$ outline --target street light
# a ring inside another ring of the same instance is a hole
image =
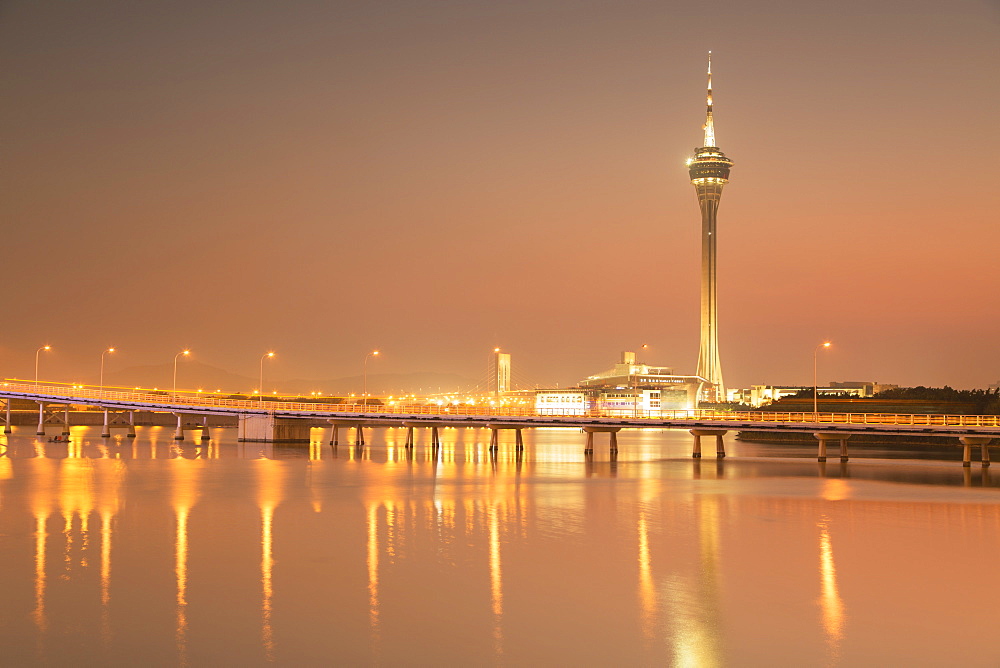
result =
[[[372,356],[379,356],[379,350],[374,350],[366,355],[364,359],[363,390],[363,406],[367,407],[367,367],[368,359]]]
[[[39,355],[41,351],[51,351],[51,345],[46,345],[41,347],[36,350],[35,365],[35,386],[38,387],[38,383],[39,371],[38,373],[39,365]]]
[[[276,354],[273,352],[267,352],[261,357],[260,362],[259,391],[258,389],[259,402],[263,400],[263,364],[265,359],[269,358],[273,358]]]
[[[111,347],[103,351],[101,357],[100,385],[99,398],[103,399],[104,379],[104,363],[106,354],[115,352],[115,348]]]
[[[173,363],[173,397],[176,398],[176,389],[177,381],[176,383],[177,373],[177,363],[179,356],[183,355],[186,356],[190,355],[190,350],[186,349],[175,355]]]
[[[817,375],[818,353],[821,348],[828,348],[831,346],[831,342],[823,342],[814,349],[814,420],[818,422],[818,384]]]

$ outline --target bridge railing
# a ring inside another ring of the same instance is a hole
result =
[[[990,427],[1000,427],[1000,416],[992,415],[897,414],[893,413],[853,413],[686,410],[644,411],[628,410],[583,411],[485,405],[396,403],[379,405],[359,403],[343,404],[272,401],[260,399],[230,399],[208,394],[177,394],[144,391],[101,390],[84,387],[72,388],[24,383],[1,383],[0,389],[6,392],[34,396],[56,403],[72,403],[75,398],[91,404],[98,402],[124,402],[160,406],[164,411],[181,410],[186,406],[196,408],[245,409],[284,412],[384,415],[422,415],[446,417],[481,416],[504,418],[615,418],[626,420],[673,421],[692,421],[728,423],[784,424],[859,425]]]

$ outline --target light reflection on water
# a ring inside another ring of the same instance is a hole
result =
[[[824,464],[809,461],[811,449],[727,442],[731,458],[691,460],[689,436],[682,432],[621,433],[617,459],[599,442],[594,457],[583,456],[583,436],[576,430],[527,431],[525,452],[514,451],[512,433],[501,433],[501,452],[491,457],[485,429],[443,429],[441,448],[430,448],[419,433],[416,448],[406,448],[404,429],[371,429],[366,447],[329,447],[326,433],[315,430],[313,443],[296,446],[235,443],[232,430],[213,430],[213,442],[173,443],[169,428],[140,429],[138,439],[98,437],[96,431],[75,427],[69,445],[15,433],[0,442],[0,567],[6,575],[0,629],[6,664],[149,663],[156,665],[485,664],[838,665],[951,662],[955,647],[978,647],[962,664],[995,665],[1000,655],[979,643],[1000,587],[977,575],[1000,546],[1000,498],[987,469],[911,458]],[[976,577],[976,587],[956,587],[956,567]]]

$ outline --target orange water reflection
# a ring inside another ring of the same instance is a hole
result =
[[[993,490],[960,487],[962,471],[951,488],[834,476],[813,464],[672,460],[584,459],[560,442],[539,453],[488,452],[488,435],[475,430],[444,430],[442,448],[406,448],[397,433],[375,430],[365,448],[311,444],[297,449],[221,443],[206,447],[146,440],[61,446],[30,440],[6,449],[0,461],[0,534],[27,538],[0,544],[0,568],[31,588],[10,590],[7,622],[0,622],[0,636],[19,663],[68,663],[82,651],[106,663],[129,662],[136,638],[184,666],[229,660],[245,665],[325,662],[402,664],[420,658],[439,663],[527,663],[717,665],[736,663],[832,664],[857,662],[861,657],[945,657],[948,648],[905,632],[906,625],[947,607],[947,633],[972,641],[1000,591],[991,583],[958,594],[934,576],[942,563],[972,563],[1000,547],[1000,502]]]

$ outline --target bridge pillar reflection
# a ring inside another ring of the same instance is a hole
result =
[[[984,468],[990,466],[990,462],[988,446],[992,440],[992,437],[978,436],[960,436],[959,439],[963,446],[963,467],[971,467],[971,447],[975,445],[979,445],[981,449],[981,461]]]
[[[827,458],[827,441],[838,441],[840,446],[840,462],[849,462],[847,446],[847,441],[851,434],[838,433],[834,432],[817,432],[813,434],[818,441],[817,462],[826,462]]]
[[[586,435],[586,442],[584,454],[593,454],[594,450],[594,433],[609,433],[609,451],[617,455],[618,449],[617,433],[621,430],[621,427],[613,426],[602,426],[586,425],[582,427]]]
[[[714,436],[716,439],[716,454],[717,458],[721,459],[726,457],[725,447],[723,437],[727,432],[727,430],[709,429],[691,429],[690,432],[694,438],[692,453],[692,458],[701,458],[702,454],[701,447],[701,436]]]

